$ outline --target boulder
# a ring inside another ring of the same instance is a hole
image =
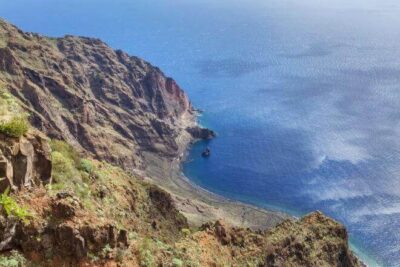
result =
[[[53,198],[51,204],[50,202],[51,212],[52,216],[59,219],[70,219],[74,217],[79,210],[83,208],[83,207],[78,198],[77,197],[69,196],[71,197],[60,198],[57,194],[57,198]]]
[[[9,187],[13,190],[21,189],[24,187],[29,187],[40,184],[48,184],[51,180],[51,172],[52,168],[51,161],[51,150],[46,137],[37,132],[31,132],[19,138],[13,138],[0,134],[0,193],[4,192]]]

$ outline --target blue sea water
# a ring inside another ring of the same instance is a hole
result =
[[[400,266],[400,14],[400,3],[396,0],[216,0],[16,0],[10,1],[0,0],[0,16],[26,30],[53,36],[72,34],[99,37],[115,48],[120,48],[142,57],[159,66],[188,92],[195,106],[205,110],[201,120],[202,124],[216,130],[219,136],[215,140],[197,143],[192,149],[184,169],[185,174],[194,182],[209,190],[231,198],[268,208],[286,211],[298,216],[319,209],[347,225],[356,251],[372,266]],[[199,156],[206,145],[212,149],[212,156],[206,159]]]

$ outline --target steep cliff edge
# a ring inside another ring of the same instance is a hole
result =
[[[174,80],[165,76],[159,69],[136,57],[132,57],[120,50],[115,51],[98,39],[70,36],[62,38],[46,38],[35,34],[25,33],[0,19],[0,83],[25,104],[25,108],[31,112],[31,123],[52,138],[62,139],[95,157],[123,167],[127,170],[143,166],[143,152],[149,152],[166,157],[179,156],[179,136],[186,133],[185,128],[194,124],[194,112],[186,94],[179,87]]]
[[[140,59],[112,49],[97,39],[68,36],[56,39],[23,32],[0,19],[0,265],[16,264],[24,266],[148,266],[361,266],[348,247],[347,233],[343,226],[319,213],[314,213],[300,220],[284,220],[287,216],[228,201],[202,192],[183,179],[178,179],[180,162],[187,145],[195,138],[211,138],[215,133],[197,127],[192,107],[186,95],[172,79],[165,77],[159,69]],[[224,218],[227,222],[219,221],[198,226],[199,222]],[[25,110],[29,113],[30,122],[37,130],[25,123]],[[242,226],[265,229],[268,225],[268,230],[246,229]],[[156,186],[154,182],[167,188],[168,192]]]

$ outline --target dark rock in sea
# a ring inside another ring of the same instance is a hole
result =
[[[202,153],[202,157],[209,157],[211,154],[211,150],[208,148],[206,148]]]
[[[206,128],[196,127],[189,127],[185,129],[191,134],[193,138],[206,140],[214,138],[216,136],[215,132],[211,130]]]
[[[197,108],[193,108],[193,111],[199,114],[200,114],[204,113],[204,110]]]

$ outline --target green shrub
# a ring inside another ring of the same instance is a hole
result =
[[[138,233],[137,233],[133,231],[131,232],[129,232],[128,235],[128,239],[131,240],[137,240],[138,238]]]
[[[172,263],[173,266],[176,267],[182,267],[183,265],[183,261],[177,258],[173,258]]]
[[[141,266],[146,267],[151,267],[155,266],[155,263],[154,258],[151,251],[149,250],[140,250],[139,252],[140,258],[140,262]]]
[[[19,105],[17,99],[11,94],[7,92],[6,92],[2,89],[0,89],[0,116],[12,116],[16,114],[20,115],[24,113],[20,106]],[[1,86],[1,82],[0,80],[0,84]]]
[[[63,184],[77,177],[74,176],[79,175],[79,174],[75,168],[73,160],[65,156],[60,152],[56,151],[52,151],[52,170],[54,182]]]
[[[80,162],[80,167],[79,169],[85,172],[90,174],[91,173],[94,171],[94,167],[91,161],[87,159],[81,159]]]
[[[80,157],[78,153],[72,146],[65,142],[60,140],[51,140],[50,145],[53,152],[58,152],[64,156],[66,158],[72,161],[73,165],[75,168],[79,168],[80,164]]]
[[[5,212],[7,216],[14,216],[18,218],[24,222],[25,224],[29,223],[29,219],[31,216],[27,209],[24,208],[19,206],[19,205],[13,198],[9,196],[9,189],[8,187],[4,193],[0,195],[0,205],[3,209]]]
[[[139,248],[139,255],[140,265],[143,267],[151,267],[155,266],[155,260],[152,253],[153,243],[151,239],[146,238],[143,242]]]
[[[0,256],[0,266],[5,267],[21,267],[26,266],[27,262],[25,258],[18,252],[16,251],[12,251],[10,256]]]
[[[104,258],[107,258],[110,253],[112,253],[113,250],[109,244],[106,244],[103,248],[101,252],[101,256]]]
[[[28,131],[29,127],[29,123],[25,117],[13,117],[12,119],[6,122],[4,122],[0,123],[0,133],[13,137],[19,137],[23,135]]]
[[[186,237],[188,237],[191,233],[190,229],[184,228],[182,229],[181,230],[182,234]]]
[[[89,185],[85,183],[78,183],[80,182],[76,183],[75,184],[74,190],[77,195],[80,199],[85,199],[91,196],[91,191]]]
[[[76,168],[75,163],[72,157],[68,157],[71,153],[65,153],[65,155],[57,151],[52,151],[52,161],[53,167],[52,172],[54,184],[53,183],[50,187],[51,190],[71,190],[82,200],[85,207],[89,209],[91,205],[90,201],[86,201],[91,197],[91,191],[89,185],[83,181],[82,173]]]
[[[93,263],[97,262],[97,260],[98,262],[100,258],[94,254],[89,252],[87,255],[87,258]]]

